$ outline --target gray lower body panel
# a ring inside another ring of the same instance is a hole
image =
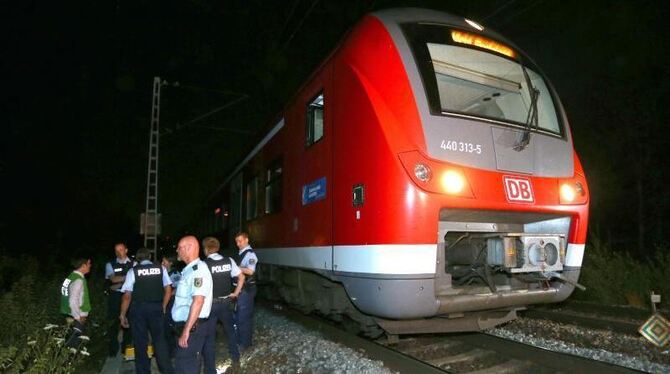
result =
[[[435,291],[435,278],[406,279],[358,277],[353,275],[337,275],[332,278],[342,283],[349,297],[356,307],[364,313],[377,317],[389,319],[409,319],[426,318],[449,314],[490,310],[511,309],[533,304],[552,303],[563,301],[572,293],[575,287],[570,284],[557,281],[552,283],[551,287],[544,289],[539,289],[500,291],[493,293],[437,295]],[[579,276],[580,268],[573,268],[564,270],[563,276],[576,282]]]

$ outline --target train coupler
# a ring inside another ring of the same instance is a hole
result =
[[[555,278],[561,281],[569,284],[574,286],[574,287],[578,288],[582,291],[586,291],[586,287],[581,284],[577,282],[562,276],[560,273],[554,272],[543,272],[542,274],[545,278],[550,279]]]

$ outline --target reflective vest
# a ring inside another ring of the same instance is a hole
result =
[[[83,283],[83,287],[82,304],[79,309],[83,312],[90,312],[91,308],[87,283],[86,279],[80,274],[76,272],[72,272],[64,281],[61,288],[61,292],[60,313],[67,315],[71,315],[72,313],[69,303],[70,294],[70,290],[69,288],[72,282],[80,279]]]

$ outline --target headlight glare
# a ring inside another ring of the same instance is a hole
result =
[[[452,194],[458,194],[464,189],[465,185],[465,179],[463,175],[459,172],[455,170],[448,170],[442,174],[441,181],[442,186],[447,193]]]
[[[567,184],[562,184],[560,188],[560,193],[561,199],[563,202],[570,203],[574,201],[575,200],[577,191],[576,190],[572,185],[565,183]]]

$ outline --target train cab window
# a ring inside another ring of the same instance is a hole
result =
[[[516,126],[526,126],[532,113],[537,113],[537,119],[532,125],[538,130],[560,135],[562,131],[552,93],[544,79],[533,65],[521,56],[519,52],[504,44],[480,34],[472,33],[437,25],[406,24],[403,28],[413,50],[425,87],[431,113],[437,115],[463,115],[491,120]]]
[[[306,145],[310,146],[318,141],[323,137],[324,129],[324,96],[322,92],[312,99],[307,107],[306,137]]]
[[[255,176],[247,182],[246,189],[246,219],[249,220],[256,218],[258,215],[257,209],[258,197],[258,178]]]
[[[270,214],[278,212],[281,210],[282,189],[282,174],[283,170],[282,165],[282,160],[280,159],[273,162],[266,170],[265,204],[265,213]]]

